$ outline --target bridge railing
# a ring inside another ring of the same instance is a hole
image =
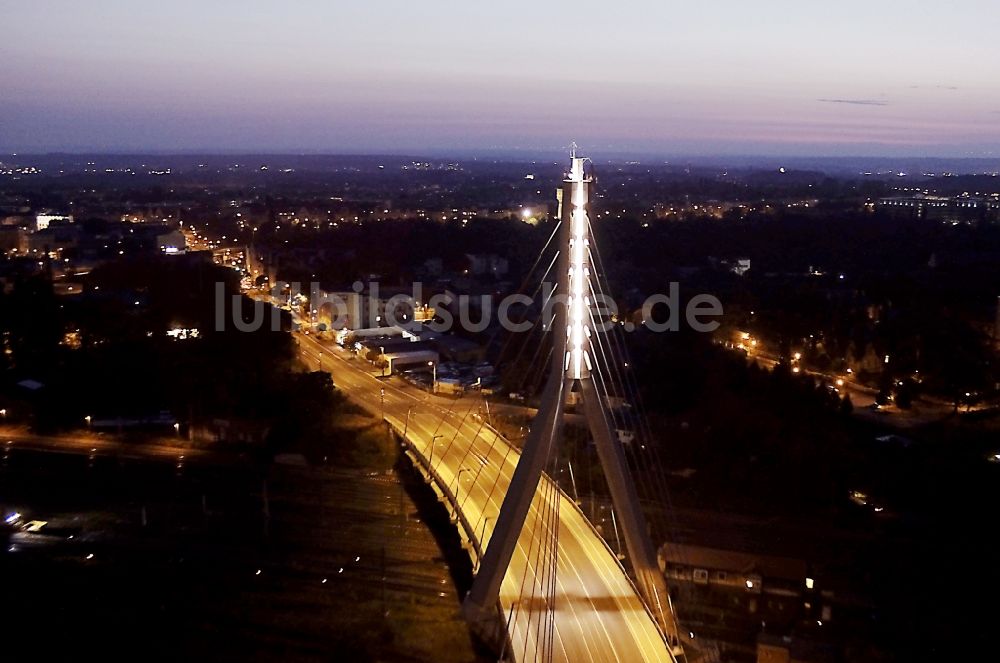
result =
[[[468,545],[467,549],[476,570],[480,564],[483,554],[482,544],[461,508],[457,499],[448,482],[444,481],[426,457],[408,438],[405,434],[405,428],[401,429],[399,425],[385,418],[385,422],[407,450],[409,456],[416,461],[419,470],[425,474],[449,504],[454,515],[456,521],[464,532]],[[496,607],[498,623],[502,628],[504,642],[503,651],[510,653],[503,657],[513,659],[513,650],[508,620],[498,597]]]
[[[405,435],[401,427],[387,418],[386,422],[413,458],[417,460],[421,471],[431,478],[436,487],[447,501],[456,520],[465,534],[464,538],[471,549],[472,560],[477,567],[481,559],[483,552],[480,541],[470,523],[461,509],[457,499],[448,482],[444,481],[437,471],[423,454]]]

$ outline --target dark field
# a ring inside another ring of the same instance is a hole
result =
[[[448,565],[398,475],[275,465],[265,470],[245,464],[224,468],[13,450],[7,452],[0,467],[0,500],[6,515],[17,510],[28,520],[48,521],[38,534],[15,533],[0,554],[0,620],[4,632],[0,661],[132,660],[239,661],[469,661],[475,659]]]

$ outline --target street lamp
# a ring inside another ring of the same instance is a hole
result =
[[[482,528],[480,533],[479,540],[480,544],[482,544],[483,538],[485,536],[485,532],[488,522],[492,518],[489,516],[485,516],[484,519]]]
[[[435,434],[432,438],[430,446],[430,450],[429,459],[428,463],[431,468],[433,467],[433,460],[434,450],[435,444],[437,439],[445,436],[442,434]]]
[[[433,361],[429,361],[428,366],[432,367],[432,393],[436,393],[436,385],[437,381],[436,372],[436,363]]]
[[[461,483],[461,477],[463,472],[469,471],[470,468],[461,468],[456,476],[456,487],[454,495],[457,506],[458,500],[458,496],[460,491]]]
[[[7,410],[6,408],[2,408],[1,410],[0,408],[0,417],[3,417],[1,418],[6,419],[7,415]]]
[[[84,418],[88,428],[91,427],[92,417],[88,415],[84,417]]]
[[[405,440],[406,437],[408,428],[408,421],[413,408],[412,405],[409,409],[408,407],[407,414],[405,419],[404,428],[404,432],[403,436]]]
[[[385,410],[384,406],[385,396],[385,389],[380,387],[380,397],[381,413],[381,417],[385,422]]]
[[[176,435],[179,436],[180,423],[176,422],[173,425],[174,430]]]
[[[385,355],[385,350],[384,346],[380,346],[380,360],[382,363],[382,377],[385,377],[386,360]]]

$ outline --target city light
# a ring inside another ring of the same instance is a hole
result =
[[[994,595],[990,512],[1000,470],[1000,172],[1000,113],[988,63],[1000,61],[993,16],[932,2],[913,11],[768,3],[658,3],[617,13],[484,4],[471,13],[439,1],[400,12],[356,2],[349,13],[312,1],[248,22],[234,6],[169,7],[153,16],[8,4],[4,45],[15,93],[0,161],[0,517],[5,595],[13,596],[1,658],[91,659],[132,640],[170,641],[179,659],[211,658],[220,642],[250,653],[306,652],[327,659],[574,661],[847,660],[857,652],[871,660],[990,660],[989,609],[967,605],[965,594]],[[132,70],[154,60],[171,78],[131,76],[127,95],[104,61]],[[66,588],[138,601],[91,601],[61,605]],[[576,132],[593,158],[565,153]],[[290,43],[299,55],[256,66]],[[136,583],[137,551],[154,582]],[[72,77],[48,66],[75,57]]]

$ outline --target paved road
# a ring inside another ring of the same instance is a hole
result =
[[[876,408],[875,401],[878,390],[859,383],[849,375],[841,374],[831,374],[804,368],[805,374],[823,381],[831,385],[836,385],[838,381],[843,382],[837,387],[838,393],[849,395],[853,406],[853,412],[856,417],[899,428],[910,428],[945,419],[954,414],[954,405],[925,395],[916,399],[910,409],[901,409],[892,404]],[[777,357],[755,351],[748,359],[763,368],[773,369],[780,363]],[[984,403],[968,408],[963,408],[963,412],[990,409],[992,405]]]
[[[547,479],[540,485],[501,589],[501,606],[507,616],[512,614],[511,643],[518,661],[546,660],[539,649],[544,639],[545,625],[542,621],[545,569],[536,561],[544,535],[536,531],[543,513],[551,507],[558,506],[558,559],[552,652],[555,662],[616,661],[624,663],[672,660],[651,616],[646,610],[621,565],[573,502],[560,492],[544,491]],[[408,439],[425,458],[429,458],[441,479],[455,494],[465,517],[486,547],[519,456],[518,451],[484,427],[477,414],[480,403],[476,398],[450,399],[432,395],[405,384],[382,380],[370,373],[368,364],[302,333],[296,335],[302,357],[309,366],[332,372],[335,384],[354,400],[375,413],[383,413],[389,423],[406,431]]]
[[[112,436],[105,437],[99,434],[89,433],[50,435],[39,435],[32,433],[26,426],[0,426],[0,454],[15,448],[57,453],[84,454],[110,456],[131,459],[182,461],[196,458],[203,462],[230,463],[234,454],[211,452],[201,448],[192,447],[185,441],[178,439],[176,444],[147,441],[131,444]]]

